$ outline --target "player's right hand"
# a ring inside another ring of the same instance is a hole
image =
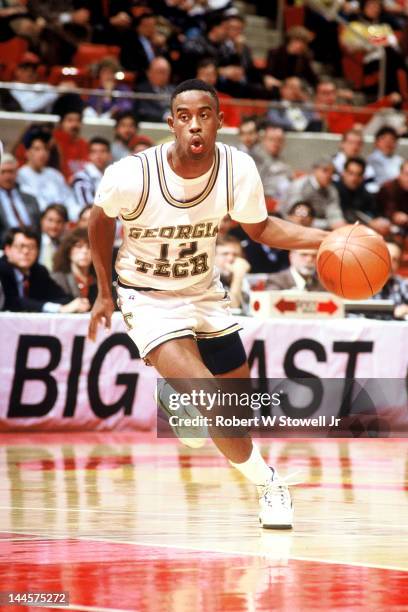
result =
[[[88,330],[88,338],[93,341],[95,341],[99,324],[103,324],[106,329],[110,329],[111,325],[111,318],[114,311],[114,304],[111,297],[104,297],[98,296],[91,310],[91,318]]]

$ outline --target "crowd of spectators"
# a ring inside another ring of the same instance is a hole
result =
[[[401,266],[408,229],[408,162],[398,153],[398,141],[408,130],[403,110],[408,101],[408,70],[404,59],[408,46],[408,17],[398,5],[371,0],[337,2],[343,18],[352,25],[341,27],[330,17],[307,7],[305,24],[288,27],[281,45],[269,50],[263,63],[257,60],[245,36],[245,19],[230,0],[168,0],[104,2],[5,0],[0,4],[0,44],[20,38],[27,46],[13,67],[3,66],[2,78],[10,81],[9,87],[0,89],[0,110],[23,112],[51,112],[59,116],[58,124],[38,123],[28,127],[12,148],[2,156],[0,168],[0,245],[4,252],[0,265],[0,278],[6,297],[4,309],[44,312],[86,312],[95,298],[95,284],[86,232],[87,220],[96,190],[107,165],[155,143],[139,131],[140,122],[164,122],[168,114],[170,95],[178,81],[195,76],[217,87],[226,125],[237,127],[240,148],[253,158],[261,176],[269,212],[298,223],[332,229],[357,221],[369,225],[389,241],[391,255]],[[227,218],[221,226],[216,258],[225,286],[230,289],[233,306],[247,309],[250,286],[248,274],[267,273],[266,287],[273,289],[321,290],[315,271],[315,253],[281,251],[252,242]],[[363,53],[363,74],[371,76],[379,55],[358,46],[352,30],[358,29],[360,38],[369,38],[367,24],[378,26],[384,35],[378,45],[387,51],[387,73],[385,97],[371,101],[372,86],[361,86],[367,95],[363,109],[355,104],[359,97],[348,87],[339,86],[337,77],[344,76],[341,55],[351,48]],[[310,159],[310,172],[301,171],[286,161],[286,132],[316,132],[329,131],[343,135],[335,156]],[[399,277],[395,265],[393,276],[381,294],[396,300],[395,317],[406,317],[407,281]],[[83,117],[114,118],[113,142],[97,135],[87,141],[82,135]],[[83,45],[105,45],[105,56],[82,67],[74,67]],[[369,155],[363,154],[364,134],[376,126],[374,145]],[[259,12],[273,18],[268,2],[253,1]],[[96,88],[99,92],[70,91],[79,85]],[[234,98],[247,98],[246,105],[233,105]],[[323,76],[315,60],[321,61],[328,75]]]

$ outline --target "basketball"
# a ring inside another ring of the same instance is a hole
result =
[[[321,282],[327,290],[343,298],[355,300],[370,298],[379,292],[389,277],[391,264],[389,252],[385,242],[380,235],[368,227],[356,223],[355,225],[347,225],[331,232],[329,236],[322,242],[317,255],[317,271]]]

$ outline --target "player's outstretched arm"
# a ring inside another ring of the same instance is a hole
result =
[[[263,222],[251,224],[241,223],[244,230],[252,240],[259,242],[271,247],[290,250],[293,249],[317,249],[323,240],[327,237],[329,232],[316,228],[310,228],[298,225],[294,223],[280,219],[276,217],[269,217]]]
[[[112,284],[112,253],[114,241],[116,220],[106,215],[101,207],[94,205],[91,211],[89,222],[88,231],[93,263],[97,278],[98,288],[98,295],[91,312],[91,318],[88,331],[88,338],[95,341],[98,326],[101,322],[106,328],[110,328],[111,318],[114,308],[111,286]]]

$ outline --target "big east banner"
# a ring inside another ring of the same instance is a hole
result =
[[[112,329],[107,332],[100,330],[96,344],[86,340],[89,315],[22,315],[0,313],[0,322],[2,349],[0,355],[1,392],[0,401],[0,430],[4,431],[21,429],[56,430],[150,429],[156,425],[156,407],[153,397],[157,373],[141,361],[137,349],[128,337],[121,317],[117,314],[113,317]],[[243,328],[242,336],[249,359],[252,375],[261,378],[297,378],[307,379],[341,378],[354,379],[373,378],[406,379],[408,366],[408,325],[404,323],[373,321],[362,319],[327,321],[292,320],[288,321],[260,320],[244,317],[240,319]]]

